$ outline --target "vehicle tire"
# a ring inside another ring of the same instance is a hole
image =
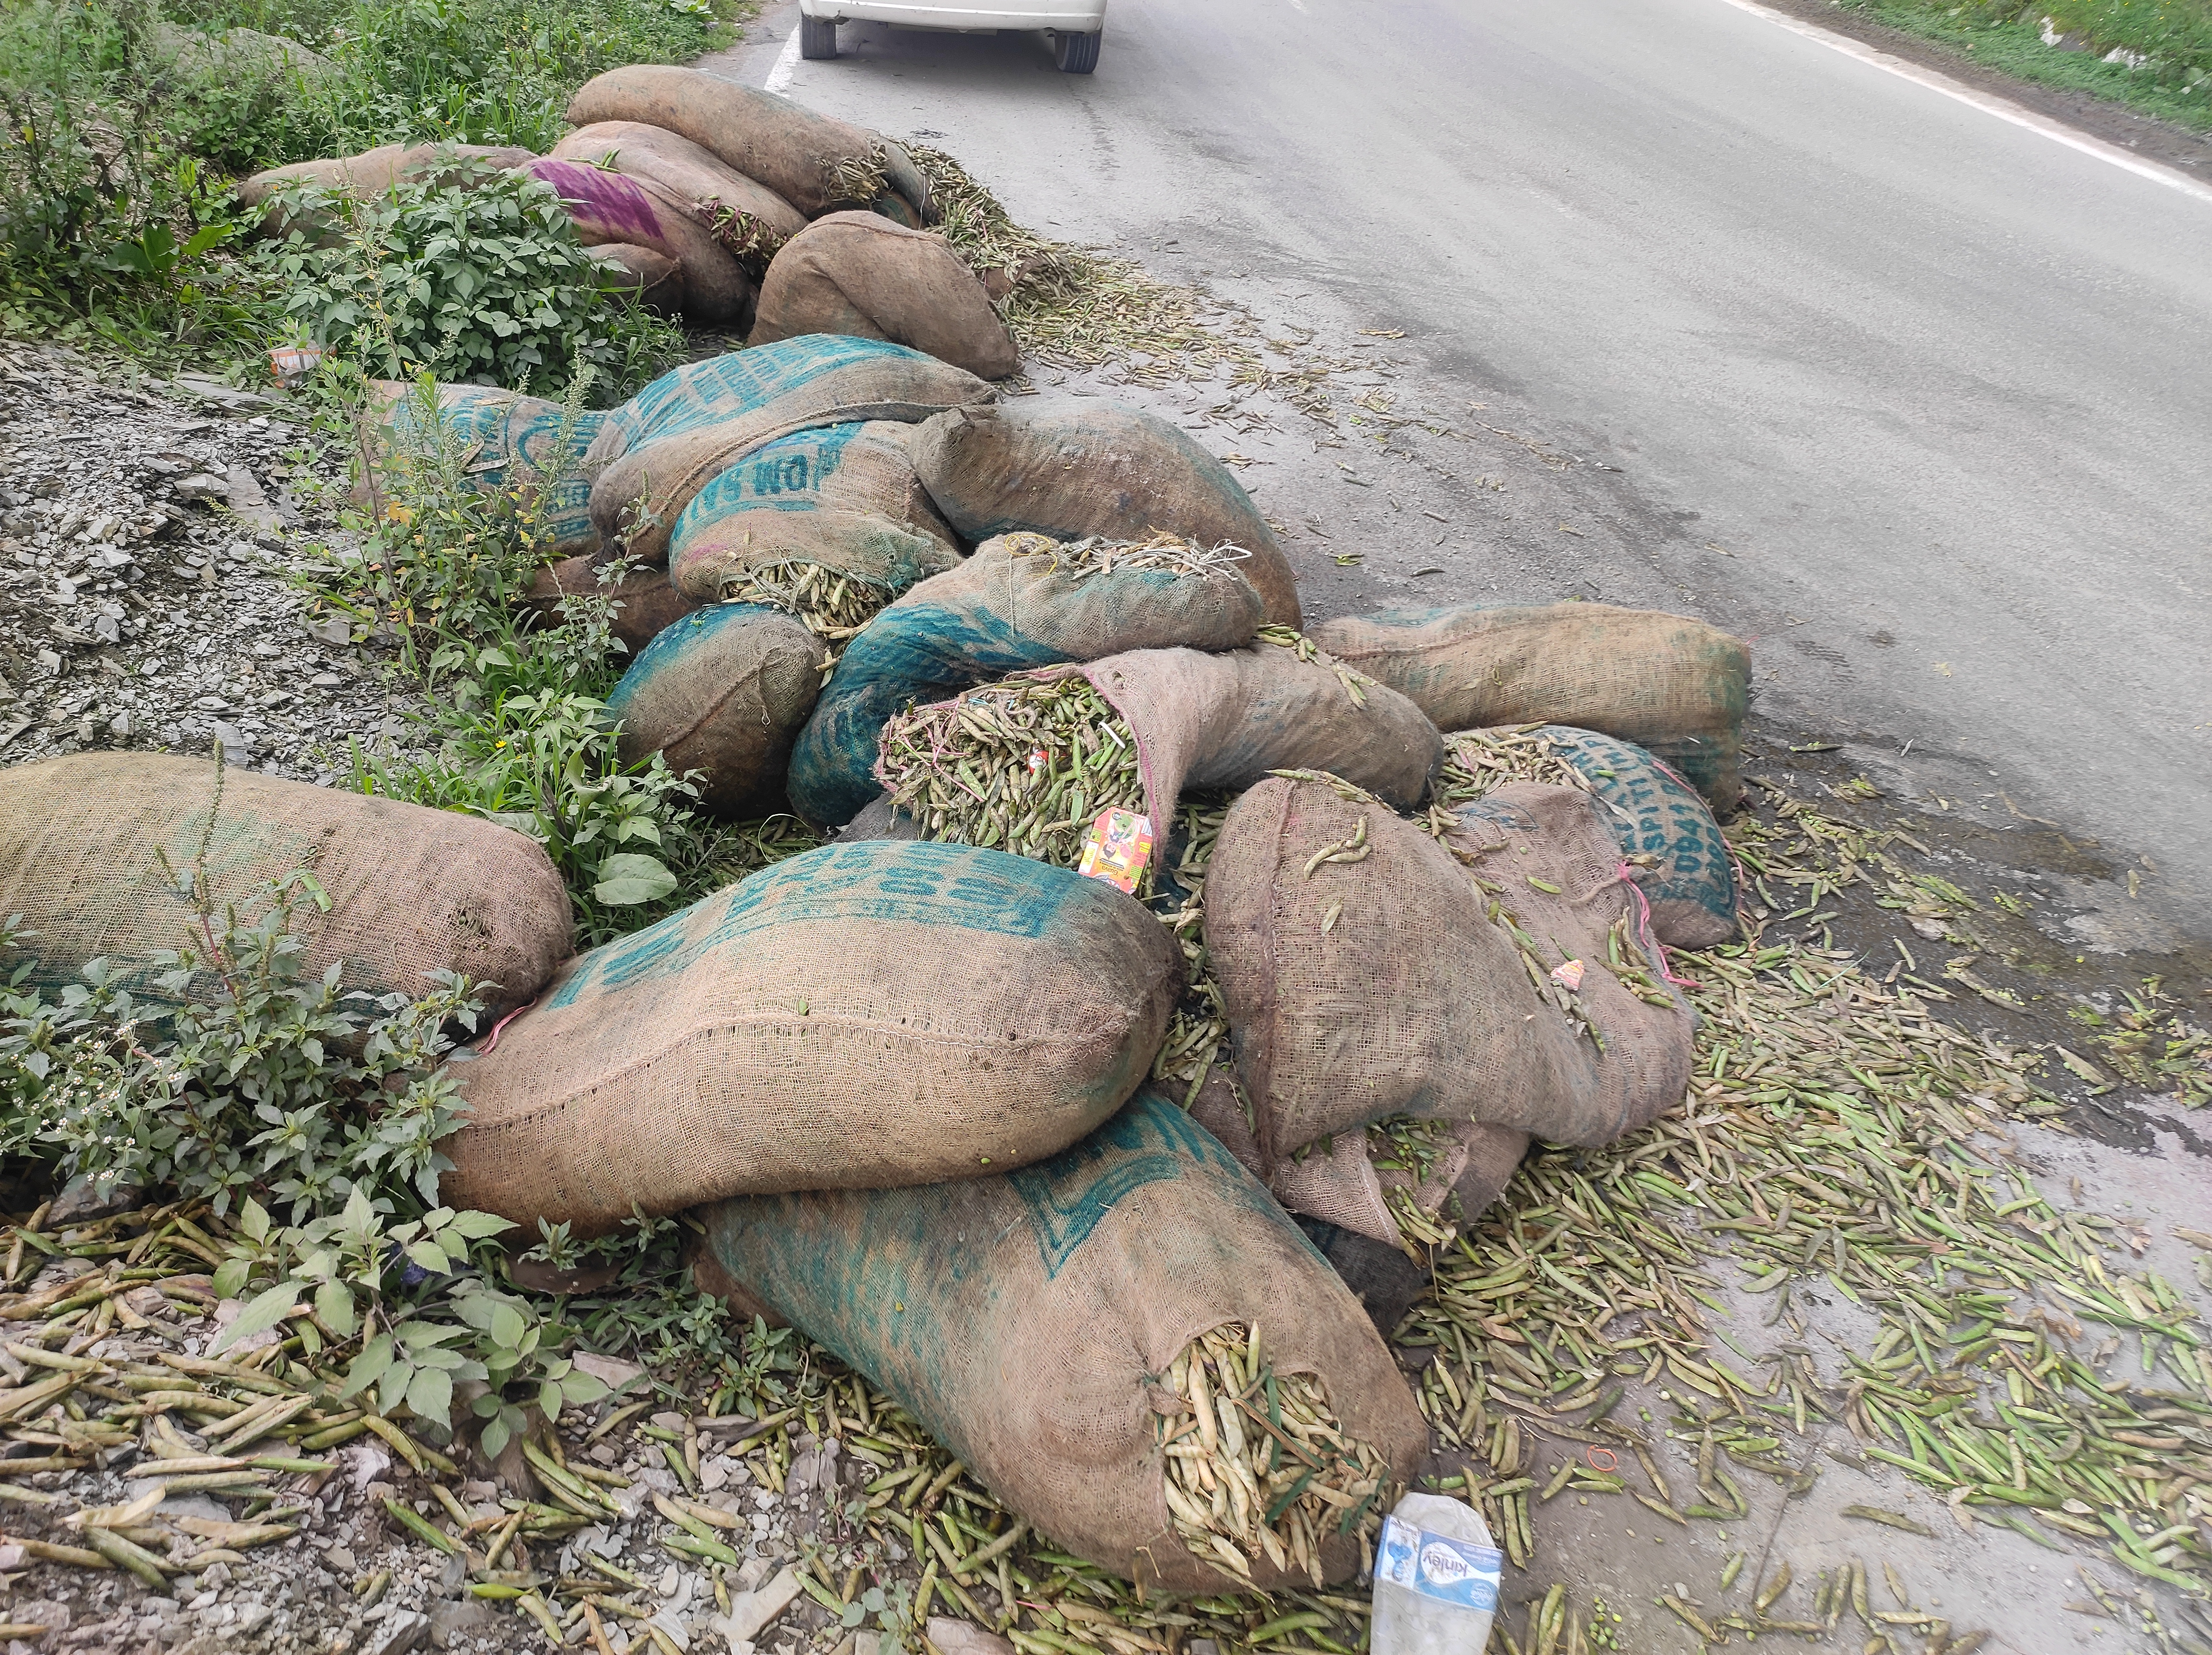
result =
[[[837,56],[837,25],[833,19],[810,17],[802,14],[799,21],[801,58],[810,61],[832,59]]]
[[[1103,31],[1084,33],[1056,33],[1054,39],[1057,67],[1064,73],[1091,75],[1097,64]]]

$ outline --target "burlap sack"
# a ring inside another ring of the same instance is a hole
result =
[[[568,133],[549,153],[550,158],[574,161],[660,185],[685,203],[718,242],[757,280],[784,243],[805,227],[806,217],[769,188],[730,167],[708,149],[672,131],[634,122],[595,123]]]
[[[679,309],[681,267],[677,261],[655,249],[626,243],[609,242],[592,246],[588,251],[605,272],[605,282],[610,291],[635,294],[641,303],[660,312]]]
[[[1242,1585],[1189,1551],[1170,1520],[1155,1401],[1177,1354],[1196,1336],[1231,1322],[1257,1326],[1276,1373],[1317,1375],[1346,1433],[1376,1447],[1401,1482],[1415,1476],[1426,1448],[1426,1426],[1394,1361],[1358,1304],[1261,1185],[1190,1117],[1150,1088],[1084,1142],[1049,1161],[1011,1174],[914,1189],[766,1197],[729,1202],[702,1214],[708,1231],[695,1280],[773,1312],[870,1377],[1052,1543],[1151,1589],[1216,1591]],[[1364,1550],[1346,1537],[1323,1545],[1325,1578],[1345,1580],[1365,1564]],[[1263,1590],[1309,1585],[1255,1556],[1252,1579]]]
[[[798,619],[779,609],[751,604],[718,604],[692,610],[664,629],[638,654],[607,700],[607,713],[622,723],[618,749],[624,763],[640,763],[659,751],[678,773],[695,772],[701,807],[720,815],[741,818],[763,815],[778,809],[784,793],[784,773],[792,740],[814,704],[820,682],[821,644]]]
[[[610,414],[590,457],[599,469],[647,444],[780,407],[793,415],[792,430],[872,417],[918,421],[979,394],[987,399],[996,393],[966,373],[917,352],[883,342],[826,336],[792,340],[685,363],[659,377]],[[879,414],[867,411],[880,406],[900,411]],[[847,405],[861,411],[839,413]]]
[[[612,632],[633,658],[667,627],[697,606],[673,589],[665,570],[631,569],[606,591],[613,607]],[[560,620],[559,607],[564,597],[599,592],[599,561],[591,556],[578,556],[560,561],[538,571],[529,590],[518,606],[534,625],[553,625]]]
[[[1608,1143],[1679,1106],[1686,1094],[1692,1058],[1694,1015],[1671,977],[1597,804],[1577,789],[1515,782],[1455,811],[1456,824],[1441,841],[1462,864],[1491,911],[1516,926],[1521,946],[1547,975],[1576,960],[1584,967],[1580,989],[1570,994],[1553,985],[1546,991],[1595,1031],[1577,1035],[1574,1093],[1543,1118],[1527,1109],[1482,1111],[1480,1118],[1525,1130],[1550,1142],[1580,1145]],[[1619,968],[1611,964],[1615,932],[1625,934]],[[1650,1001],[1631,991],[1630,980],[1639,979]]]
[[[1297,627],[1302,623],[1295,579],[1272,529],[1230,471],[1182,429],[1150,413],[1093,397],[1036,397],[994,407],[963,409],[927,421],[913,444],[915,468],[947,519],[971,542],[1017,530],[1034,530],[1066,540],[1094,536],[1139,541],[1164,530],[1209,547],[1224,542],[1246,548],[1252,555],[1244,570],[1265,603],[1267,622]]]
[[[1387,1199],[1390,1190],[1409,1187],[1422,1211],[1435,1216],[1455,1197],[1451,1222],[1469,1224],[1502,1193],[1518,1166],[1531,1138],[1524,1132],[1475,1121],[1454,1125],[1442,1153],[1425,1179],[1402,1167],[1378,1165],[1362,1127],[1303,1148],[1272,1167],[1262,1155],[1234,1088],[1218,1071],[1203,1082],[1190,1111],[1292,1213],[1411,1253]],[[1377,1319],[1387,1329],[1397,1318]]]
[[[927,194],[905,153],[870,130],[814,112],[776,94],[693,69],[635,64],[605,71],[578,89],[565,114],[572,126],[615,121],[643,123],[674,132],[709,150],[733,169],[763,184],[809,218],[841,207],[866,207],[887,186],[904,196],[919,216],[928,217]]]
[[[574,555],[596,548],[599,538],[587,512],[591,484],[581,458],[597,438],[605,414],[581,411],[570,420],[559,403],[475,385],[440,385],[437,394],[439,433],[429,433],[417,388],[404,382],[377,380],[366,386],[354,498],[356,506],[379,518],[393,495],[405,496],[407,476],[452,444],[471,488],[533,512],[540,532],[551,537],[543,550]],[[544,478],[558,474],[549,494],[542,486]]]
[[[475,161],[499,169],[515,169],[534,159],[530,150],[514,147],[442,143],[380,146],[352,156],[315,160],[263,170],[234,186],[241,203],[249,209],[262,207],[278,191],[301,184],[334,191],[363,201],[382,195],[400,182],[477,183],[488,175],[483,170],[454,163]],[[264,219],[264,230],[273,234],[283,227],[274,211]]]
[[[233,904],[248,921],[266,910],[265,884],[307,867],[330,900],[327,911],[303,894],[293,912],[293,934],[303,941],[301,976],[310,982],[339,963],[346,989],[422,997],[433,991],[432,972],[455,971],[479,985],[495,1015],[533,996],[569,951],[571,924],[566,890],[542,847],[523,834],[472,816],[232,769],[223,771],[218,812],[212,761],[102,751],[0,768],[0,916],[22,915],[34,983],[51,989],[76,979],[87,961],[106,957],[132,994],[155,997],[149,955],[198,938],[193,905],[158,864],[157,852],[179,873],[190,870],[204,836],[206,891],[220,910]],[[201,997],[216,991],[211,977],[193,985]]]
[[[1054,561],[1054,543],[1044,537],[1016,534],[986,542],[963,564],[919,585],[880,613],[851,641],[793,752],[790,786],[794,809],[812,821],[842,824],[880,791],[873,773],[882,724],[909,703],[928,703],[1018,670],[1174,644],[1212,650],[1248,644],[1261,624],[1261,600],[1238,566],[1201,575],[1158,568],[1125,568],[1078,574]]]
[[[1081,672],[1122,718],[1134,734],[1148,812],[1155,823],[1172,821],[1176,801],[1185,789],[1235,791],[1254,786],[1278,769],[1325,771],[1380,796],[1394,809],[1411,809],[1425,797],[1443,759],[1442,738],[1411,701],[1379,684],[1342,677],[1327,660],[1304,660],[1291,649],[1263,643],[1249,648],[1211,654],[1182,648],[1135,651],[1082,665],[1044,670],[1048,675]]]
[[[669,543],[669,573],[679,590],[699,603],[719,601],[750,567],[794,560],[814,562],[879,587],[886,603],[919,581],[958,565],[959,547],[914,474],[907,447],[911,426],[889,420],[813,427],[775,440],[726,468],[696,495],[675,524]]]
[[[673,526],[699,493],[717,476],[775,440],[811,428],[868,421],[916,421],[939,409],[994,395],[984,380],[926,355],[883,343],[811,336],[762,349],[783,355],[756,378],[732,372],[694,376],[664,392],[652,386],[633,401],[629,419],[611,418],[592,457],[605,464],[593,487],[591,515],[605,537],[619,540],[647,564],[665,564]],[[699,416],[708,409],[750,401],[750,407],[712,421]],[[787,387],[762,397],[758,388],[781,382]]]
[[[1728,942],[1737,935],[1737,884],[1733,858],[1711,809],[1685,781],[1641,747],[1593,731],[1548,725],[1541,731],[1591,783],[1613,838],[1626,857],[1647,859],[1632,863],[1629,873],[1649,905],[1651,930],[1662,944],[1699,949]]]
[[[442,1147],[455,1162],[441,1198],[506,1215],[530,1231],[540,1215],[588,1235],[611,1232],[638,1205],[658,1215],[734,1194],[838,1187],[879,1188],[993,1173],[1057,1152],[1113,1113],[1143,1079],[1182,985],[1180,949],[1140,904],[1104,883],[1007,853],[929,843],[832,846],[782,862],[649,928],[572,960],[535,1005],[453,1071],[473,1113]]]
[[[751,279],[678,192],[651,178],[605,171],[585,162],[546,157],[530,161],[523,169],[556,190],[586,246],[605,243],[644,246],[674,261],[678,267],[672,298],[686,318],[701,326],[748,326],[756,291]]]
[[[822,218],[797,235],[777,254],[763,282],[750,343],[758,344],[810,334],[839,334],[885,339],[921,350],[988,379],[1004,379],[1019,370],[1019,354],[978,278],[941,236],[901,227],[875,212],[842,212]]]
[[[1736,771],[1749,685],[1748,650],[1741,640],[1692,618],[1585,602],[1535,607],[1467,605],[1393,611],[1325,621],[1310,629],[1313,639],[1329,652],[1409,695],[1443,731],[1528,723],[1553,723],[1598,731],[1640,744],[1672,766],[1720,809],[1732,807],[1740,791]]]
[[[1391,1114],[1498,1126],[1564,1143],[1601,1145],[1680,1102],[1687,1083],[1692,1025],[1686,1007],[1664,986],[1613,846],[1586,794],[1516,784],[1468,809],[1444,845],[1370,801],[1346,797],[1327,782],[1272,778],[1250,789],[1230,810],[1209,865],[1205,892],[1207,949],[1224,1000],[1257,1143],[1273,1179],[1297,1150]],[[1625,915],[1632,940],[1626,967],[1641,971],[1664,1006],[1639,1000],[1608,967],[1608,931]],[[1547,973],[1571,958],[1583,963],[1577,991],[1553,984]],[[1517,924],[1537,962],[1531,967],[1506,919]]]

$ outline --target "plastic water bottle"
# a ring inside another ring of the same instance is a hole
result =
[[[1486,1647],[1498,1598],[1502,1561],[1480,1513],[1462,1500],[1411,1492],[1403,1497],[1383,1525],[1373,1571],[1371,1648],[1374,1655],[1480,1655]]]

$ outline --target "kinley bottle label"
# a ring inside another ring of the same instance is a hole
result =
[[[1376,1576],[1421,1596],[1472,1610],[1492,1610],[1498,1603],[1502,1558],[1498,1549],[1417,1529],[1392,1516],[1386,1519],[1378,1549]]]

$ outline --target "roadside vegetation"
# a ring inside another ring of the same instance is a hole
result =
[[[398,142],[447,141],[550,148],[573,88],[604,68],[634,61],[684,61],[728,39],[729,25],[703,0],[179,0],[165,13],[143,0],[28,0],[0,11],[0,330],[118,348],[137,356],[220,367],[307,329],[361,285],[343,248],[319,259],[248,239],[252,225],[228,194],[234,179],[270,166]],[[452,190],[407,193],[347,239],[354,258],[434,243],[441,220],[505,207],[528,219],[535,265],[584,261],[573,232],[518,179],[479,209],[463,207]],[[602,333],[638,332],[629,301],[568,282],[562,338],[574,345],[576,312],[588,304],[606,314]]]
[[[2006,0],[1949,6],[1938,0],[1838,0],[1850,9],[1971,56],[1973,61],[2032,82],[2110,99],[2143,113],[2202,132],[2212,132],[2212,0],[2059,0],[2020,8]]]

